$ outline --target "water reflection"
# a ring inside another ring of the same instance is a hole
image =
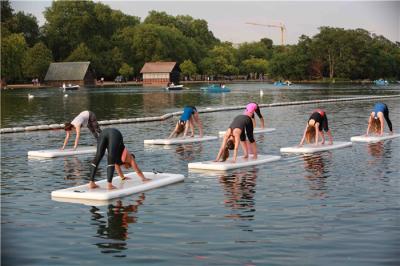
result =
[[[64,165],[64,175],[65,173],[64,179],[67,180],[82,180],[82,178],[81,174],[84,169],[84,165],[88,166],[88,164],[83,164],[78,158],[73,156],[74,157],[64,157],[63,161]]]
[[[373,143],[368,144],[368,154],[376,158],[377,159],[382,159],[384,155],[384,143],[383,141],[379,141],[381,142]]]
[[[127,245],[126,240],[130,238],[128,232],[128,226],[137,222],[137,218],[136,214],[140,205],[142,205],[145,199],[145,194],[141,193],[133,204],[124,205],[122,200],[118,200],[113,204],[109,204],[107,210],[107,219],[105,222],[103,218],[105,218],[97,207],[92,207],[90,211],[92,214],[92,220],[95,221],[98,226],[97,237],[107,240],[117,240],[115,241],[107,241],[95,244],[99,249],[100,247],[102,253],[117,253],[127,249]]]
[[[244,170],[240,169],[228,174],[226,173],[218,177],[224,191],[224,197],[225,195],[224,205],[228,208],[232,210],[232,214],[225,215],[226,218],[246,220],[254,220],[255,210],[256,212],[255,205],[256,182],[258,169],[254,168],[250,170],[248,168]]]
[[[175,151],[179,158],[185,161],[190,161],[194,160],[196,155],[200,154],[202,151],[202,146],[199,142],[199,144],[185,144],[177,145],[175,149]]]
[[[303,157],[305,170],[308,172],[305,176],[309,181],[310,190],[316,192],[313,196],[318,197],[325,197],[325,193],[327,189],[326,184],[326,179],[329,177],[328,172],[327,165],[330,165],[330,160],[333,155],[329,152],[323,152],[325,153],[308,154],[304,154]]]

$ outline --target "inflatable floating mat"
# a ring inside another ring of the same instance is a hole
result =
[[[191,137],[185,136],[187,137],[182,137],[167,139],[152,139],[144,140],[144,144],[163,145],[181,144],[186,143],[199,142],[213,140],[217,139],[217,137],[215,136],[205,136],[201,137],[197,136]]]
[[[93,189],[89,189],[87,184],[69,188],[54,191],[51,193],[52,199],[57,200],[56,198],[71,199],[98,200],[103,201],[126,196],[136,193],[141,192],[179,182],[184,180],[185,176],[180,174],[160,173],[144,172],[145,177],[152,180],[147,182],[142,182],[135,172],[124,175],[132,179],[121,180],[120,176],[114,177],[112,182],[116,189],[108,190],[107,187],[107,180],[105,179],[95,183],[101,187]]]
[[[265,133],[274,131],[277,129],[273,128],[255,128],[253,132],[255,134]],[[221,137],[222,135],[223,137],[226,131],[219,131],[219,136]]]
[[[251,159],[252,155],[250,155],[248,159],[244,159],[243,156],[238,157],[235,163],[231,163],[232,158],[228,158],[228,160],[224,162],[219,162],[209,161],[189,163],[188,166],[189,169],[212,170],[218,170],[222,171],[239,168],[256,165],[279,160],[281,156],[266,155],[262,155],[258,154],[257,159]]]
[[[332,145],[329,145],[326,141],[325,144],[320,144],[316,146],[312,144],[306,144],[300,147],[296,146],[282,148],[279,150],[283,153],[311,153],[336,149],[352,146],[352,142],[344,142],[334,141]]]
[[[50,158],[68,156],[78,155],[85,154],[95,154],[97,148],[94,146],[84,147],[78,146],[76,150],[72,148],[68,148],[63,150],[57,149],[42,150],[34,151],[28,151],[28,156],[31,157],[46,158]]]
[[[355,136],[351,137],[351,141],[356,142],[377,142],[389,139],[400,137],[400,134],[392,134],[384,133],[384,135],[382,136],[373,135],[365,136],[364,135],[360,136]]]

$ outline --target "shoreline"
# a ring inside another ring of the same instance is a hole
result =
[[[180,84],[190,84],[223,83],[227,84],[240,83],[254,83],[273,84],[273,81],[269,80],[248,80],[237,79],[233,80],[217,80],[209,81],[200,80],[202,81],[197,80],[193,81],[181,81]],[[298,81],[292,81],[293,84],[354,84],[374,84],[374,81],[370,80],[349,80],[341,81],[321,80],[302,80]],[[53,88],[58,89],[60,88],[46,85],[20,84],[10,84],[5,86],[1,86],[1,90],[26,89],[34,89]],[[126,82],[122,83],[110,82],[105,81],[104,84],[98,84],[91,86],[87,86],[95,88],[110,87],[115,87],[138,86],[143,86],[143,82],[131,81]]]

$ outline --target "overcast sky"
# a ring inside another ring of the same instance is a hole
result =
[[[325,26],[338,27],[348,29],[362,28],[378,35],[382,35],[392,41],[400,41],[400,1],[341,1],[337,2],[319,1],[257,1],[253,2],[237,1],[134,1],[100,1],[113,9],[117,9],[127,14],[138,16],[143,20],[151,10],[163,11],[171,15],[189,15],[195,18],[207,20],[210,29],[216,37],[223,41],[229,41],[235,43],[258,41],[265,37],[272,39],[275,44],[280,44],[280,29],[272,27],[253,26],[245,23],[250,22],[262,24],[276,24],[283,23],[286,27],[286,43],[296,44],[300,35],[304,34],[310,37],[318,33],[318,27]],[[44,24],[45,20],[42,14],[46,7],[51,6],[52,1],[44,1],[10,1],[14,11],[22,11],[33,14],[38,20],[40,25]]]

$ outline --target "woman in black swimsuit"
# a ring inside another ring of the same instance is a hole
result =
[[[327,133],[329,137],[329,145],[333,145],[333,138],[330,130],[328,126],[328,120],[325,111],[324,111],[320,109],[316,109],[318,110],[314,110],[309,119],[307,123],[300,143],[299,146],[303,146],[305,139],[307,143],[312,143],[315,139],[315,145],[318,145],[319,135],[321,135],[322,141],[320,144],[324,144],[325,142],[325,137],[323,131],[327,132]]]
[[[253,134],[253,122],[251,118],[254,112],[248,112],[245,114],[236,116],[232,123],[226,131],[218,154],[214,162],[222,161],[226,161],[229,156],[229,150],[234,150],[234,153],[232,163],[236,162],[238,149],[240,143],[244,152],[244,158],[248,158],[249,150],[248,145],[246,141],[246,136],[250,143],[250,147],[253,153],[253,159],[257,159],[257,150],[256,145]]]
[[[129,179],[129,178],[124,176],[120,166],[124,165],[127,170],[131,166],[137,174],[142,180],[144,182],[150,179],[145,178],[142,172],[136,164],[135,157],[133,153],[129,153],[123,142],[123,138],[121,132],[114,128],[107,128],[101,132],[98,141],[96,155],[91,165],[92,166],[90,176],[89,188],[93,189],[99,187],[94,183],[94,178],[99,164],[104,155],[106,150],[108,151],[107,160],[107,173],[108,189],[112,189],[116,188],[112,184],[113,175],[115,168],[122,180]]]

